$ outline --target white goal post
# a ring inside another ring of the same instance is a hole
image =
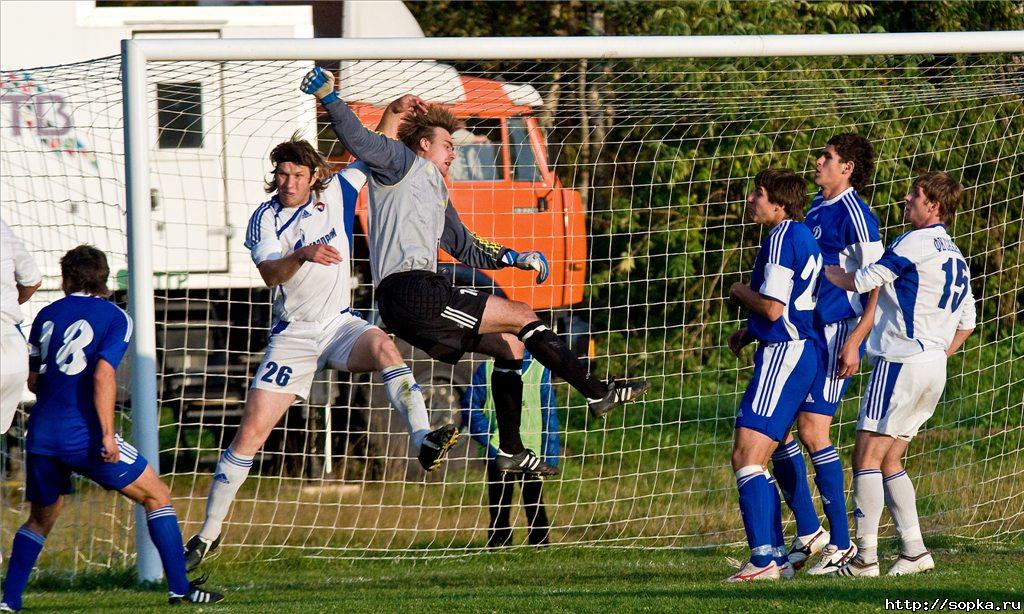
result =
[[[134,445],[158,469],[158,420],[157,351],[151,231],[150,143],[151,139],[147,67],[149,62],[208,61],[423,60],[577,59],[646,58],[699,58],[937,54],[966,54],[1024,52],[1024,32],[999,32],[766,36],[575,38],[407,39],[215,40],[126,40],[122,42],[122,65],[126,170],[129,310],[135,321],[131,389]],[[136,510],[138,577],[152,581],[162,575],[159,559],[148,540],[144,512]]]

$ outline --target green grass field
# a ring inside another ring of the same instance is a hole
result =
[[[938,600],[1016,602],[1018,609],[1024,597],[1024,557],[1019,544],[986,545],[980,548],[962,542],[931,540],[938,567],[935,572],[914,577],[867,579],[828,579],[800,576],[792,581],[736,586],[720,582],[731,572],[726,556],[742,557],[740,549],[687,550],[599,549],[556,547],[543,550],[524,549],[439,560],[343,560],[291,559],[249,564],[211,560],[205,568],[210,574],[209,586],[224,589],[229,599],[221,605],[200,607],[201,611],[295,612],[500,611],[680,611],[686,608],[700,612],[765,611],[813,611],[846,612],[885,611],[885,599]],[[73,582],[45,574],[30,584],[24,605],[34,613],[96,609],[139,612],[166,607],[163,589],[143,590],[134,586],[130,571],[80,576]],[[883,553],[895,549],[895,543],[882,543]]]

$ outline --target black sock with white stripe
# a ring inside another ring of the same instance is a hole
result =
[[[525,326],[517,335],[531,353],[539,362],[568,383],[588,399],[602,399],[608,392],[608,386],[603,382],[587,373],[582,363],[561,339],[538,320]]]
[[[522,406],[523,384],[521,374],[522,361],[513,359],[496,359],[491,376],[491,388],[500,439],[500,447],[503,452],[514,455],[524,449],[520,434],[522,414]]]

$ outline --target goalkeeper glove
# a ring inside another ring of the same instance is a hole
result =
[[[540,251],[531,251],[519,253],[513,250],[507,250],[502,257],[503,262],[508,266],[514,266],[517,268],[525,270],[536,270],[538,274],[536,279],[536,283],[541,284],[548,278],[549,272],[549,265],[545,256]]]
[[[329,71],[325,71],[317,65],[305,75],[300,86],[302,92],[316,96],[324,105],[339,99],[337,92],[334,87],[335,80],[333,74]]]

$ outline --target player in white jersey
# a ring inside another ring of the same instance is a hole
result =
[[[20,308],[41,285],[41,274],[36,264],[20,240],[4,221],[0,219],[0,367],[0,435],[6,434],[11,425],[29,373],[29,358],[26,338],[19,326],[24,318]]]
[[[272,430],[297,397],[307,397],[316,371],[328,367],[352,373],[380,372],[392,406],[403,416],[422,467],[429,472],[439,467],[460,435],[452,423],[431,431],[424,399],[412,373],[389,336],[350,311],[352,271],[350,261],[356,199],[366,180],[366,168],[358,161],[335,174],[325,159],[306,141],[292,139],[276,146],[269,156],[275,171],[266,191],[275,195],[256,209],[248,225],[245,243],[266,285],[274,288],[273,320],[266,352],[252,382],[239,430],[217,465],[211,485],[204,524],[185,549],[189,571],[199,565],[206,554],[219,545],[223,521],[238,490],[253,464],[253,459]],[[393,131],[404,111],[423,104],[417,97],[405,96],[390,105],[378,129]]]
[[[889,509],[902,542],[901,555],[887,574],[902,575],[932,570],[935,564],[923,541],[919,527],[914,487],[901,462],[911,439],[934,412],[946,382],[946,362],[975,329],[976,311],[967,262],[945,229],[952,222],[964,188],[945,172],[928,172],[916,179],[906,197],[906,218],[914,228],[896,239],[877,262],[850,273],[836,266],[826,268],[826,275],[838,287],[861,292],[882,288],[866,350],[875,364],[860,410],[853,460],[856,533],[861,552],[837,573],[850,576],[878,576],[877,537],[883,502]]]

